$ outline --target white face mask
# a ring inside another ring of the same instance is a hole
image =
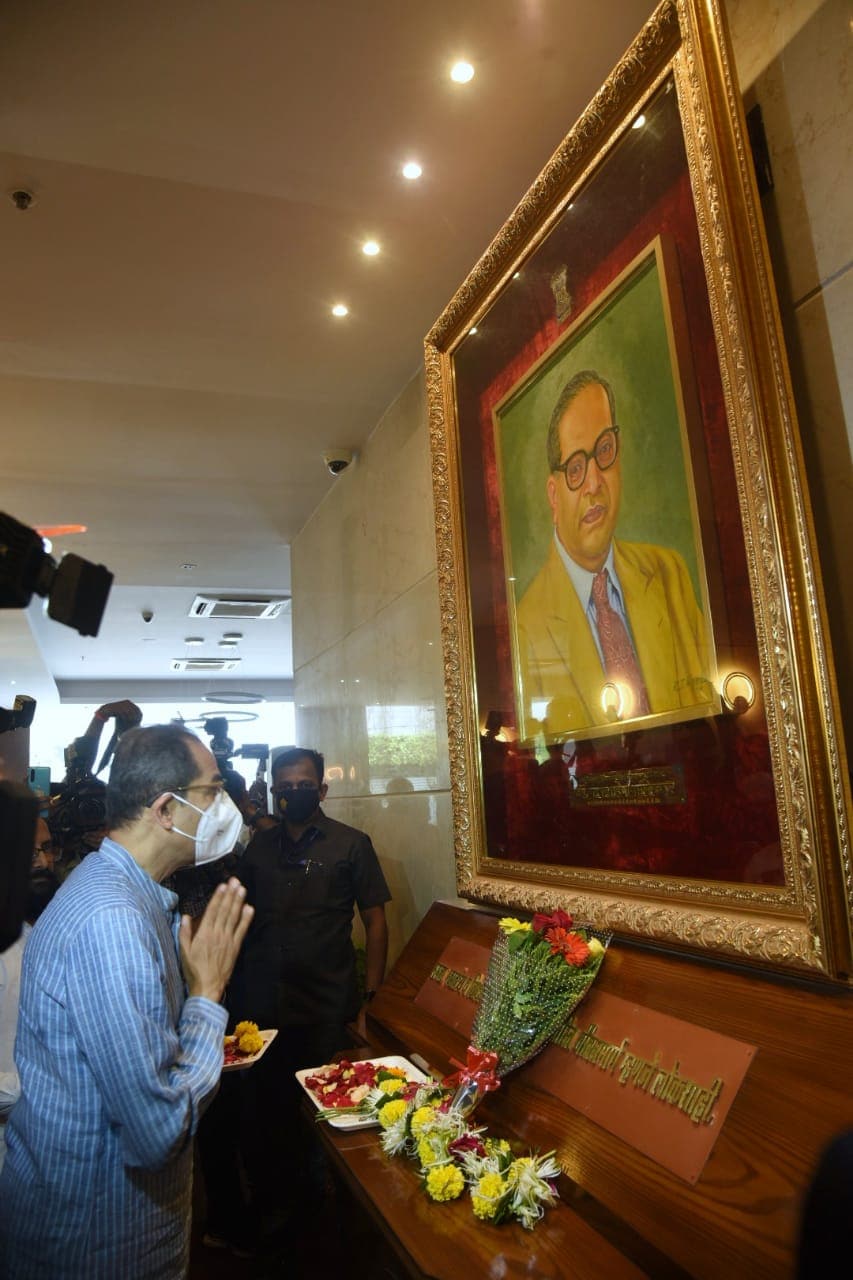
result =
[[[169,793],[177,800],[198,812],[201,816],[195,835],[190,835],[174,825],[172,830],[195,841],[195,865],[199,866],[219,859],[230,853],[237,842],[243,822],[241,813],[225,791],[220,791],[211,805],[203,810],[175,793]]]

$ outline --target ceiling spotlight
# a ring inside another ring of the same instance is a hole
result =
[[[203,645],[204,641],[204,638],[199,636],[189,636],[185,637],[184,644],[189,647],[195,647]]]
[[[238,648],[238,640],[222,639],[218,643],[219,647],[230,649]]]
[[[349,312],[348,307],[342,303],[338,303],[332,306],[332,312],[333,316],[340,318],[347,316]]]
[[[378,242],[374,240],[367,240],[362,246],[362,251],[364,255],[372,257],[378,255],[380,251],[380,246]]]
[[[413,160],[405,163],[402,168],[402,175],[407,179],[413,181],[419,179],[422,175],[422,166]]]
[[[466,61],[460,60],[453,65],[450,72],[451,79],[455,82],[462,84],[467,83],[474,77],[475,71],[473,65]]]
[[[638,129],[642,128],[646,124],[646,120],[645,116],[641,112],[635,119],[632,124],[632,129]]]
[[[243,633],[237,632],[224,632],[222,638],[228,640],[238,641],[243,638]]]

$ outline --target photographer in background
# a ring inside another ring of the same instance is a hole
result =
[[[142,711],[130,700],[121,700],[103,705],[94,712],[88,728],[65,749],[66,777],[52,801],[48,819],[53,837],[58,847],[58,871],[63,878],[92,851],[98,848],[106,832],[106,786],[96,775],[106,767],[122,734],[141,723]],[[111,719],[115,720],[114,732],[96,771],[95,763],[104,726]]]

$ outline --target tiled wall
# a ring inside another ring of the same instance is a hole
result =
[[[341,475],[293,545],[294,655],[298,740],[325,751],[330,791],[324,808],[330,815],[369,832],[379,855],[394,899],[389,914],[392,960],[435,898],[455,898],[455,878],[426,402],[423,376],[419,373],[381,420],[355,464]]]
[[[295,688],[300,739],[325,750],[333,776],[327,810],[372,834],[395,897],[390,915],[393,958],[434,898],[453,896],[455,889],[427,423],[423,378],[417,375],[380,422],[355,466],[344,473],[293,544]],[[763,204],[786,328],[849,740],[853,737],[853,578],[844,555],[853,542],[850,445],[853,368],[853,310],[850,87],[851,11],[849,0],[728,0],[727,9],[740,80],[749,104],[757,100],[763,108],[776,187]],[[395,780],[371,748],[379,708],[388,708],[387,717],[420,717],[421,752],[431,759],[401,765]],[[431,725],[435,750],[423,749],[424,724]],[[408,778],[415,790],[400,792],[400,777]]]

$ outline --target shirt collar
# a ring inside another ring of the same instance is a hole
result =
[[[589,609],[592,598],[592,585],[596,574],[588,571],[574,561],[562,545],[555,527],[554,538],[555,544],[562,563],[574,587],[579,600],[585,611]],[[613,541],[611,541],[604,567],[608,572],[611,585],[621,595],[615,569]]]
[[[178,905],[178,895],[154,880],[136,861],[125,848],[109,837],[105,837],[100,846],[99,852],[109,860],[121,866],[129,877],[165,914],[173,915]]]

